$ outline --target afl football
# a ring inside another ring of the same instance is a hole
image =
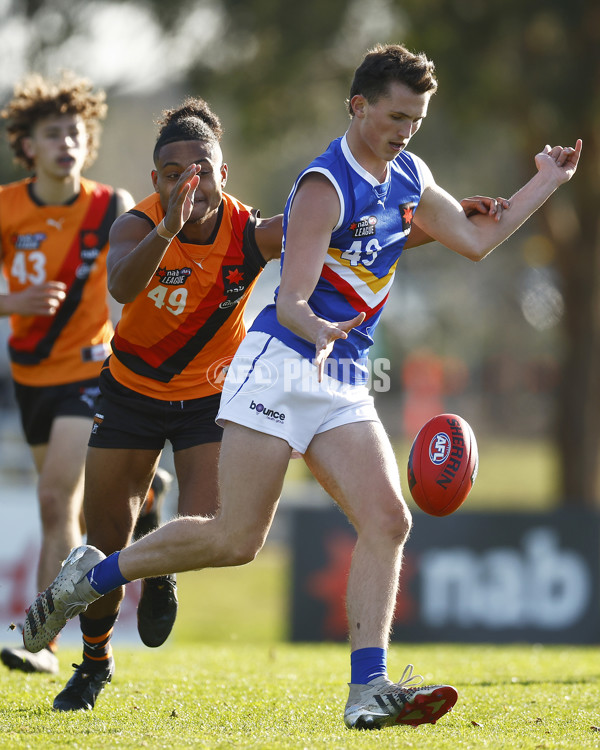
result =
[[[439,516],[449,515],[458,509],[471,491],[478,469],[478,453],[476,441],[472,428],[463,418],[454,414],[442,414],[434,417],[424,424],[416,436],[411,449],[408,462],[408,482],[411,495],[419,508],[430,515]]]

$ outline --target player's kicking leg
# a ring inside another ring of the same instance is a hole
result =
[[[221,462],[229,466],[235,463],[236,472],[220,472],[222,504],[215,518],[183,517],[169,522],[137,542],[106,558],[93,546],[85,545],[73,550],[53,583],[38,596],[28,611],[23,632],[25,647],[32,652],[40,651],[64,626],[69,619],[85,611],[90,604],[132,580],[196,569],[244,564],[251,561],[262,546],[270,527],[280,494],[291,450],[285,441],[233,424],[225,432],[221,452]],[[269,455],[269,462],[264,461],[264,455]]]

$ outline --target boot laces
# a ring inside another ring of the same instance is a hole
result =
[[[419,674],[413,674],[413,664],[408,664],[405,668],[399,681],[397,683],[390,685],[390,692],[394,694],[401,693],[410,693],[417,690],[419,685],[423,682],[423,676]]]

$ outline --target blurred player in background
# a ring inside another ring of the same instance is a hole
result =
[[[93,92],[89,81],[65,72],[57,82],[30,75],[15,87],[14,96],[0,115],[6,120],[9,143],[17,163],[31,172],[33,176],[0,188],[0,260],[8,285],[8,293],[0,295],[0,315],[10,315],[11,335],[8,344],[14,388],[24,431],[38,475],[38,497],[42,528],[42,544],[37,577],[38,590],[43,590],[54,577],[72,545],[80,543],[84,463],[98,389],[98,378],[113,330],[107,302],[106,260],[109,230],[115,218],[134,203],[130,193],[86,179],[80,175],[97,157],[101,122],[107,111],[104,91]],[[35,656],[20,648],[4,648],[0,655],[5,666],[29,672],[58,672],[55,642]],[[149,499],[142,531],[157,527],[157,507],[171,476],[161,471]]]

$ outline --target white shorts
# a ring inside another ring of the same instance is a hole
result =
[[[380,421],[367,386],[349,385],[324,374],[321,384],[317,380],[317,369],[310,361],[271,335],[259,332],[249,332],[239,347],[229,368],[224,382],[220,408],[216,420],[222,426],[229,421],[284,439],[297,454],[304,454],[314,436],[342,425],[362,421]]]

